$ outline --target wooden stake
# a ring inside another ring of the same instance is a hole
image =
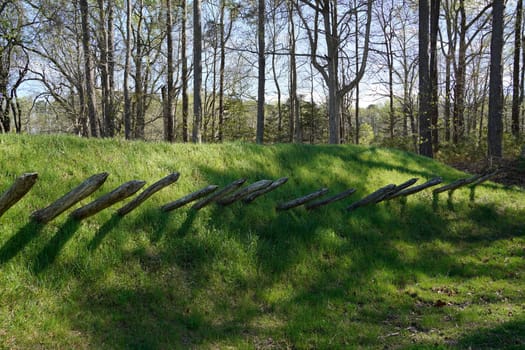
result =
[[[243,199],[243,202],[247,204],[252,202],[253,201],[258,197],[262,195],[272,191],[284,184],[288,181],[288,177],[284,177],[274,181],[267,187],[252,193]]]
[[[348,197],[354,193],[357,190],[352,188],[345,191],[328,198],[311,203],[306,205],[306,209],[309,210],[317,209],[318,208],[324,206],[328,204]]]
[[[78,202],[87,197],[98,189],[106,180],[109,175],[107,172],[93,175],[81,184],[47,207],[36,211],[31,214],[31,218],[42,224],[46,224]]]
[[[139,206],[150,197],[155,193],[164,188],[170,185],[178,180],[180,176],[179,172],[175,172],[165,177],[153,184],[147,188],[136,197],[117,211],[117,215],[124,216]]]
[[[188,203],[203,197],[215,191],[219,187],[216,185],[209,185],[209,186],[194,192],[175,201],[167,204],[161,207],[161,210],[165,212],[171,211],[181,207]]]
[[[0,217],[9,209],[25,196],[37,181],[38,175],[37,173],[27,173],[18,177],[15,181],[13,185],[0,196]]]
[[[246,182],[246,179],[242,178],[235,181],[224,187],[224,188],[208,197],[198,202],[192,206],[192,209],[198,210],[213,202],[218,200],[224,197],[237,189],[241,186]]]
[[[145,181],[134,180],[125,183],[115,189],[111,192],[106,194],[92,202],[74,211],[69,215],[76,220],[81,220],[93,215],[114,204],[132,195],[145,185]]]
[[[443,192],[448,191],[452,191],[457,189],[461,187],[472,183],[476,181],[482,177],[482,175],[476,175],[474,176],[469,178],[465,178],[457,180],[449,184],[433,190],[433,194],[436,195]]]
[[[269,186],[273,182],[270,180],[261,180],[254,183],[244,188],[240,189],[236,192],[229,196],[216,202],[224,206],[229,205],[233,203],[238,200],[242,199],[252,193],[260,190]]]
[[[328,188],[323,188],[319,190],[302,197],[283,203],[279,204],[276,209],[279,210],[286,210],[299,206],[324,195],[328,192]]]
[[[382,199],[386,195],[392,191],[396,186],[392,184],[390,184],[377,190],[365,197],[353,203],[349,206],[347,208],[348,211],[351,211],[357,209],[357,208],[365,206],[372,203],[376,203],[377,201]]]
[[[382,198],[375,203],[377,203],[391,199],[397,193],[409,187],[418,181],[418,179],[417,178],[413,178],[401,184],[396,186],[393,190],[388,193]]]
[[[436,177],[420,185],[409,188],[403,191],[398,192],[388,198],[389,200],[392,199],[402,196],[407,196],[421,191],[427,188],[438,185],[438,184],[442,183],[443,179],[440,177]]]

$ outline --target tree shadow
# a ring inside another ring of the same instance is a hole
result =
[[[80,226],[81,222],[78,220],[72,218],[68,218],[66,222],[64,223],[53,237],[43,249],[36,257],[33,267],[33,271],[37,274],[41,273],[51,265],[56,259],[58,255],[67,242],[70,240],[77,231]]]
[[[480,329],[467,335],[459,340],[458,347],[466,349],[525,349],[525,320],[521,319],[500,324],[498,327],[485,329]]]
[[[41,232],[45,225],[37,222],[33,220],[31,220],[23,227],[3,245],[0,249],[0,265],[4,264],[10,260],[15,256]]]

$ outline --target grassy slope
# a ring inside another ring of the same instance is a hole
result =
[[[344,207],[364,194],[389,183],[399,183],[416,176],[422,182],[438,174],[448,182],[466,175],[432,161],[402,152],[351,146],[311,146],[281,145],[261,147],[249,144],[205,145],[174,145],[58,137],[0,136],[0,193],[22,172],[37,171],[41,177],[29,195],[0,218],[0,348],[227,348],[382,348],[452,346],[483,348],[525,346],[525,192],[488,183],[476,189],[474,202],[469,200],[469,190],[456,191],[451,205],[443,194],[434,210],[430,190],[410,197],[406,203],[395,201],[346,213]],[[29,223],[29,213],[50,203],[89,176],[104,170],[111,174],[104,186],[84,203],[130,179],[144,179],[151,183],[176,170],[182,174],[178,182],[160,192],[123,219],[114,218],[112,207],[80,223],[68,221],[65,213],[45,227]],[[289,176],[288,184],[247,206],[237,204],[224,208],[210,206],[195,214],[185,207],[168,214],[159,212],[159,206],[211,183],[224,185],[242,176],[251,181]],[[334,193],[353,186],[359,191],[350,199],[310,213],[302,208],[276,213],[274,203],[310,192],[325,186]]]

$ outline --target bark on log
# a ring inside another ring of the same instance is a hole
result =
[[[167,204],[161,207],[161,210],[165,212],[171,211],[181,207],[193,201],[203,197],[215,191],[219,187],[216,185],[209,185],[209,186],[194,192],[175,201]]]
[[[179,179],[180,175],[177,171],[165,177],[153,184],[147,188],[136,197],[124,206],[117,210],[117,215],[124,216],[139,206],[150,197],[155,193],[177,181]]]
[[[309,210],[313,210],[339,200],[341,200],[348,197],[354,193],[357,190],[352,188],[345,191],[328,198],[311,203],[306,205],[306,209]]]
[[[390,184],[377,190],[365,197],[353,203],[349,206],[347,207],[347,211],[351,211],[375,202],[383,198],[387,194],[391,192],[396,186],[392,184]]]
[[[31,214],[31,218],[43,224],[47,223],[68,209],[72,206],[88,196],[98,189],[106,180],[109,174],[105,172],[99,174],[93,175],[81,184],[47,207],[36,211]]]
[[[224,206],[232,204],[236,201],[244,198],[250,194],[254,192],[258,191],[267,187],[272,183],[272,180],[261,180],[254,183],[244,188],[238,190],[238,191],[227,197],[216,202]]]
[[[252,193],[244,198],[243,202],[247,204],[252,202],[253,201],[258,197],[262,195],[272,191],[284,184],[288,181],[288,177],[284,177],[274,181],[267,187]]]
[[[471,187],[475,187],[475,186],[479,185],[484,182],[487,181],[496,175],[500,173],[500,169],[499,169],[484,175],[480,177],[471,184]]]
[[[145,181],[134,180],[125,183],[120,186],[112,191],[106,194],[86,205],[82,207],[77,209],[70,214],[71,217],[77,220],[81,220],[93,215],[114,204],[132,195],[145,185]]]
[[[282,203],[277,206],[277,210],[287,210],[301,205],[320,197],[324,195],[328,192],[328,188],[323,188],[319,190],[302,197],[283,203]]]
[[[452,191],[457,189],[461,187],[472,183],[476,181],[482,177],[482,175],[476,175],[474,176],[469,178],[465,178],[457,180],[449,184],[433,190],[433,194],[436,195],[443,192],[448,191]]]
[[[420,185],[412,187],[402,191],[396,193],[387,199],[391,200],[398,197],[411,195],[421,191],[427,188],[438,185],[438,184],[442,183],[443,179],[440,177],[436,177]]]
[[[378,203],[382,201],[390,200],[396,194],[411,186],[419,180],[417,178],[413,178],[399,185],[396,185],[396,187],[388,193],[382,198],[375,203]]]
[[[247,179],[241,178],[229,184],[219,191],[204,199],[198,202],[192,206],[192,209],[198,210],[213,202],[218,200],[226,196],[237,189],[245,183]]]
[[[37,173],[27,173],[20,176],[16,179],[14,184],[0,196],[0,217],[9,209],[25,196],[37,181],[38,175]]]

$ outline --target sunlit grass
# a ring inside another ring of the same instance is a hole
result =
[[[409,197],[405,202],[396,200],[347,213],[344,207],[366,194],[389,183],[400,183],[417,176],[419,184],[435,176],[442,176],[446,183],[467,175],[430,160],[399,151],[352,146],[258,145],[238,143],[219,145],[191,145],[84,139],[61,136],[28,136],[0,135],[0,192],[4,191],[20,173],[38,171],[39,181],[26,197],[0,218],[0,348],[329,348],[517,348],[525,346],[525,263],[525,192],[487,182],[472,193],[469,189],[456,190],[450,202],[444,193],[434,203],[430,189]],[[159,192],[123,219],[113,215],[119,204],[81,222],[67,220],[67,212],[44,227],[29,221],[29,213],[45,206],[93,174],[105,171],[111,173],[105,184],[82,205],[132,179],[146,180],[150,184],[176,170],[182,174],[178,182]],[[289,176],[289,183],[247,205],[236,203],[227,207],[212,205],[194,213],[187,206],[170,213],[162,213],[160,206],[209,184],[222,186],[244,176],[250,182]],[[275,211],[276,204],[314,191],[327,186],[332,194],[354,187],[358,191],[347,199],[310,212],[301,207],[284,212]]]

